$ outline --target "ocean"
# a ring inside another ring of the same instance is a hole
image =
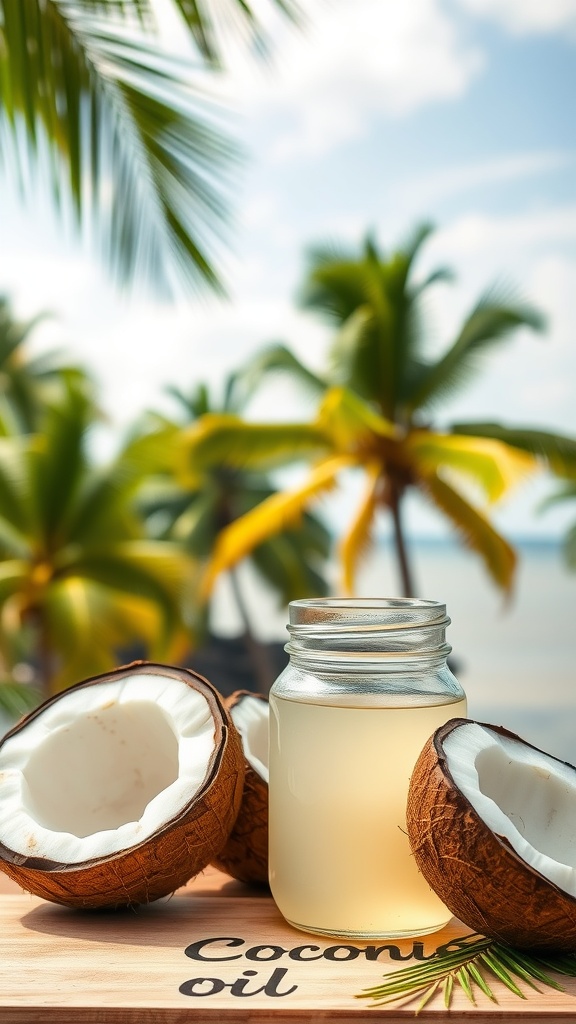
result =
[[[445,602],[451,622],[448,632],[458,677],[468,696],[470,717],[487,723],[504,725],[535,745],[563,759],[576,763],[576,574],[565,569],[558,544],[537,541],[518,544],[519,565],[514,593],[507,603],[489,579],[477,557],[451,541],[418,541],[410,545],[419,596]],[[285,639],[286,609],[277,607],[273,597],[243,565],[243,583],[255,631],[263,640]],[[359,573],[356,591],[358,596],[395,596],[398,592],[395,564],[390,545],[383,542],[371,551]],[[239,631],[239,623],[225,583],[222,579],[213,621],[215,630],[229,635]]]

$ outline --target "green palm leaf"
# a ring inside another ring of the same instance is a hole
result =
[[[191,589],[196,575],[193,563],[183,553],[179,546],[165,542],[134,540],[104,546],[100,549],[88,548],[67,565],[64,553],[57,569],[68,577],[81,577],[86,580],[93,580],[125,594],[131,594],[152,602],[159,610],[163,619],[166,638],[180,623],[180,610],[183,594]]]
[[[417,381],[413,383],[412,390],[407,403],[411,412],[443,399],[468,381],[477,369],[479,357],[490,347],[512,336],[519,327],[525,326],[537,331],[543,331],[545,324],[542,314],[529,304],[505,302],[498,289],[494,288],[482,296],[463,324],[456,340],[444,355],[433,364],[422,368]]]
[[[449,519],[466,546],[472,549],[481,557],[489,574],[497,585],[510,594],[517,558],[514,550],[480,511],[472,506],[460,493],[437,474],[432,474],[419,479],[420,486],[433,502]]]
[[[229,178],[237,150],[221,132],[221,109],[190,78],[190,64],[160,50],[153,0],[0,0],[0,135],[5,141],[0,150],[9,169],[17,173],[23,193],[34,187],[29,170],[48,177],[57,207],[69,207],[81,234],[92,234],[96,248],[121,284],[139,277],[157,291],[170,289],[176,276],[191,288],[207,285],[221,291],[221,284],[213,263],[218,257],[222,231],[228,219]],[[257,11],[247,0],[172,0],[197,46],[200,67],[219,63],[223,40],[231,27],[239,40],[261,51],[267,49],[267,9]],[[297,0],[269,0],[269,7],[295,23],[300,20],[301,7]]]
[[[523,999],[528,998],[517,982],[522,982],[538,992],[537,981],[558,991],[563,991],[563,986],[547,972],[551,970],[565,976],[576,977],[576,957],[562,954],[543,957],[530,954],[489,938],[470,935],[464,942],[458,941],[458,948],[439,953],[423,962],[387,974],[383,982],[358,994],[356,998],[373,999],[375,1007],[399,1001],[404,1005],[419,1000],[415,1011],[416,1016],[440,989],[444,990],[444,1007],[450,1008],[455,987],[459,987],[470,1002],[476,1004],[475,988],[496,1004],[498,1000],[486,976],[502,984],[517,997]]]
[[[461,435],[491,438],[501,441],[510,446],[534,455],[558,475],[576,479],[576,438],[571,437],[552,432],[526,427],[515,427],[511,428],[495,423],[457,423],[452,426],[453,433]]]
[[[214,0],[209,4],[195,0],[174,0],[175,4],[189,28],[198,47],[205,59],[215,64],[222,63],[222,39],[231,32],[262,54],[268,53],[270,46],[269,34],[266,30],[265,23],[257,12],[257,6],[245,0]],[[296,0],[272,0],[271,6],[297,25],[303,19],[303,6]]]
[[[265,377],[276,374],[289,376],[302,385],[304,389],[315,395],[321,394],[328,386],[326,380],[306,367],[291,350],[281,343],[277,343],[265,347],[246,363],[238,376],[242,382],[248,394],[253,394]]]
[[[24,537],[32,522],[32,515],[29,503],[29,487],[28,470],[31,454],[43,446],[39,438],[0,437],[0,520],[10,531],[15,541]]]
[[[19,683],[9,679],[0,680],[0,709],[13,720],[18,719],[32,709],[39,703],[40,695],[34,688],[26,684]]]
[[[124,31],[121,20],[94,16],[96,5],[85,0],[0,0],[0,85],[3,101],[0,116],[0,127],[13,144],[9,163],[18,170],[24,188],[30,163],[42,174],[48,154],[52,189],[58,203],[69,197],[77,225],[85,230],[89,224],[117,279],[124,282],[141,275],[149,285],[166,290],[175,271],[191,286],[203,282],[217,288],[218,281],[211,263],[226,216],[226,177],[234,151],[216,127],[216,105],[189,86],[182,63],[160,57],[157,46]]]

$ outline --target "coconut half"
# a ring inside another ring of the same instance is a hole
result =
[[[138,662],[80,683],[45,702],[13,728],[0,743],[0,867],[26,890],[54,902],[85,908],[112,907],[148,902],[169,894],[207,866],[226,841],[239,810],[244,774],[244,760],[240,740],[217,691],[202,677],[188,669]]]
[[[213,862],[215,866],[241,881],[260,884],[268,884],[268,776],[269,705],[267,696],[243,690],[232,694],[226,701],[231,717],[241,738],[246,762],[245,782],[239,814],[227,843]]]
[[[413,854],[424,877],[453,914],[476,931],[522,948],[576,951],[576,768],[538,749],[503,728],[455,718],[437,730],[423,750],[412,775],[407,805],[407,827]]]

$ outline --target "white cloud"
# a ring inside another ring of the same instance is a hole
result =
[[[452,254],[452,259],[475,254],[490,254],[492,261],[506,259],[506,250],[514,249],[518,252],[525,252],[527,248],[551,243],[576,242],[576,204],[529,210],[506,216],[496,216],[474,213],[462,216],[451,225],[439,231],[434,240],[435,251],[441,250],[443,254]]]
[[[244,109],[259,111],[273,110],[292,126],[272,139],[270,155],[277,160],[292,159],[303,155],[316,157],[349,140],[365,133],[373,116],[382,113],[394,116],[405,115],[434,101],[456,98],[463,94],[483,63],[479,51],[463,42],[454,21],[443,12],[436,0],[413,0],[407,5],[390,0],[357,0],[354,4],[332,4],[316,16],[314,24],[298,37],[292,35],[280,49],[273,73],[266,79],[253,66],[237,65],[230,79],[233,95],[240,99]]]
[[[520,34],[537,33],[550,33],[565,30],[576,34],[576,0],[459,0],[460,5],[471,13],[495,21],[509,31]]]

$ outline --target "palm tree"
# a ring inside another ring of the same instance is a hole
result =
[[[48,391],[60,387],[63,379],[61,373],[65,368],[58,352],[48,352],[32,358],[26,351],[26,344],[37,325],[46,318],[47,314],[40,314],[27,321],[20,321],[15,317],[9,299],[0,294],[0,434],[20,431],[25,433],[36,430],[42,406],[42,402]],[[67,367],[68,376],[73,372],[72,367]]]
[[[210,558],[220,531],[276,493],[267,473],[238,465],[231,466],[217,456],[194,461],[193,465],[173,456],[203,434],[206,424],[226,423],[237,418],[249,394],[235,374],[230,374],[225,383],[223,401],[214,401],[206,384],[198,384],[189,395],[174,387],[169,389],[183,412],[179,420],[153,415],[148,434],[136,439],[131,450],[134,457],[138,451],[145,465],[152,466],[156,451],[156,474],[148,476],[140,491],[139,506],[155,537],[179,542],[196,561],[206,563]],[[322,596],[328,592],[322,570],[331,548],[330,534],[317,517],[304,512],[298,524],[282,530],[251,550],[250,558],[255,571],[277,595],[281,605],[301,596]],[[239,573],[232,566],[229,575],[233,596],[243,627],[243,641],[252,664],[258,688],[267,693],[275,675],[265,647],[256,640]]]
[[[153,0],[0,0],[0,161],[9,171],[17,174],[23,193],[34,189],[33,171],[49,180],[55,203],[65,224],[71,218],[83,234],[92,236],[95,248],[120,282],[129,282],[139,276],[152,288],[169,288],[177,272],[186,284],[221,288],[214,261],[220,247],[237,152],[221,129],[222,110],[209,95],[206,71],[221,66],[221,39],[231,27],[237,37],[262,50],[267,37],[251,3],[241,0],[173,0],[173,5],[194,45],[197,57],[187,61],[166,53],[161,46]],[[294,21],[299,16],[299,0],[268,0],[267,6]]]
[[[135,641],[144,646],[147,655],[159,661],[178,657],[187,649],[190,638],[185,613],[187,595],[194,587],[196,575],[193,565],[177,545],[149,539],[132,506],[133,494],[140,480],[140,469],[121,452],[109,467],[97,468],[90,459],[86,436],[95,416],[92,396],[76,374],[64,381],[63,393],[47,406],[37,434],[5,436],[0,441],[0,651],[8,667],[15,661],[15,644],[27,639],[42,690],[48,694],[89,675],[109,670],[117,661],[119,652]]]
[[[510,591],[517,555],[462,484],[466,478],[490,500],[498,499],[525,474],[544,464],[555,473],[568,465],[576,467],[576,441],[549,432],[490,424],[459,424],[440,432],[432,428],[431,413],[474,374],[479,357],[523,326],[542,330],[542,316],[528,305],[508,300],[493,289],[481,297],[444,353],[432,361],[425,356],[424,303],[429,288],[450,276],[443,267],[419,281],[413,272],[416,259],[431,229],[426,225],[417,230],[407,244],[384,258],[369,237],[359,254],[326,248],[313,252],[302,296],[304,305],[325,315],[336,327],[327,373],[321,376],[308,369],[286,347],[277,344],[261,353],[246,370],[252,383],[272,371],[288,372],[323,396],[317,418],[309,425],[236,425],[227,432],[216,427],[203,441],[204,448],[228,450],[227,461],[245,458],[241,444],[251,444],[259,457],[295,458],[295,453],[323,449],[323,454],[301,488],[270,499],[223,532],[216,547],[205,587],[210,588],[216,575],[278,529],[334,483],[345,468],[361,468],[366,478],[365,491],[352,523],[340,544],[344,588],[351,590],[358,561],[367,546],[379,509],[391,514],[403,593],[411,596],[415,591],[402,517],[405,495],[415,488],[446,516],[463,541],[479,555],[496,584]]]

